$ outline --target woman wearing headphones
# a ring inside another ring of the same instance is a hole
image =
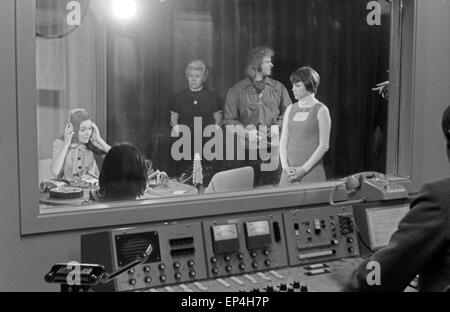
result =
[[[92,179],[93,178],[98,179],[99,174],[99,170],[95,160],[95,154],[101,155],[107,153],[111,148],[101,137],[97,126],[92,121],[86,110],[82,109],[75,109],[70,112],[67,124],[65,128],[64,135],[53,142],[53,153],[51,167],[51,171],[54,176],[59,179],[64,179],[68,181],[76,181]]]

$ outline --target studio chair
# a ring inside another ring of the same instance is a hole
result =
[[[205,191],[205,194],[210,193],[232,192],[235,191],[249,190],[253,188],[254,180],[254,171],[252,167],[248,166],[245,167],[219,172],[214,175]]]

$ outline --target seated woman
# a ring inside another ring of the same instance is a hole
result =
[[[280,159],[283,170],[279,185],[282,186],[300,182],[304,183],[319,182],[326,181],[326,177],[322,159],[329,148],[329,144],[331,124],[331,120],[328,108],[322,103],[318,101],[315,97],[320,81],[320,77],[316,71],[309,67],[302,67],[294,72],[290,78],[293,85],[292,89],[295,97],[298,102],[291,105],[287,108],[284,117],[280,145]]]
[[[145,159],[140,152],[134,145],[127,143],[122,143],[113,146],[107,154],[104,159],[100,174],[99,183],[99,189],[95,194],[91,193],[91,200],[111,201],[114,200],[135,200],[144,194],[147,184],[147,164]]]
[[[54,176],[59,179],[63,179],[71,182],[76,181],[89,180],[93,178],[98,179],[99,171],[95,159],[95,155],[105,154],[109,151],[110,147],[101,137],[97,126],[92,121],[86,110],[82,109],[73,109],[70,113],[65,129],[64,135],[53,142],[53,153],[51,167],[51,171]]]
[[[198,142],[207,142],[203,138],[203,130],[206,126],[211,125],[221,126],[223,117],[222,112],[223,101],[216,93],[208,88],[205,84],[208,77],[208,67],[204,61],[198,60],[194,60],[187,65],[186,72],[186,76],[188,83],[188,87],[175,95],[170,111],[170,123],[176,136],[179,136],[179,125],[184,125],[190,128],[191,134],[190,159],[185,159],[177,162],[177,176],[183,173],[192,173],[193,159],[196,152],[202,154],[200,150],[195,150],[194,143],[194,137],[197,137]],[[194,117],[200,117],[196,120],[201,120],[202,125],[194,127]],[[215,166],[215,162],[209,163],[202,160],[203,165]],[[202,133],[195,132],[195,129],[201,129]]]

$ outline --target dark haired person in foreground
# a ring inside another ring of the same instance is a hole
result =
[[[344,287],[343,291],[403,291],[418,273],[419,275],[418,291],[434,291],[435,292],[450,291],[450,178],[423,185],[419,195],[411,202],[411,209],[400,222],[397,230],[392,236],[388,245],[374,253],[371,257],[362,262],[353,274],[350,281]],[[447,155],[450,162],[450,105],[445,111],[442,118],[442,129],[447,142]],[[374,272],[370,264],[373,260],[380,269],[380,277],[378,281],[373,277]]]
[[[105,158],[100,172],[99,183],[100,190],[93,197],[94,200],[108,201],[117,200],[135,200],[144,194],[147,184],[147,165],[145,159],[140,152],[134,145],[126,143],[122,143],[113,146],[107,154]]]

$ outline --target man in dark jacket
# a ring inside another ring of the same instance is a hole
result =
[[[343,291],[403,291],[418,273],[419,275],[418,291],[450,291],[450,178],[424,185],[416,198],[412,201],[410,210],[400,222],[397,230],[392,236],[388,245],[374,253],[371,257],[362,262],[358,268],[354,271],[349,282],[344,287]],[[447,154],[450,162],[450,105],[444,112],[442,120],[442,127],[447,143]],[[379,279],[374,275],[379,268]]]

